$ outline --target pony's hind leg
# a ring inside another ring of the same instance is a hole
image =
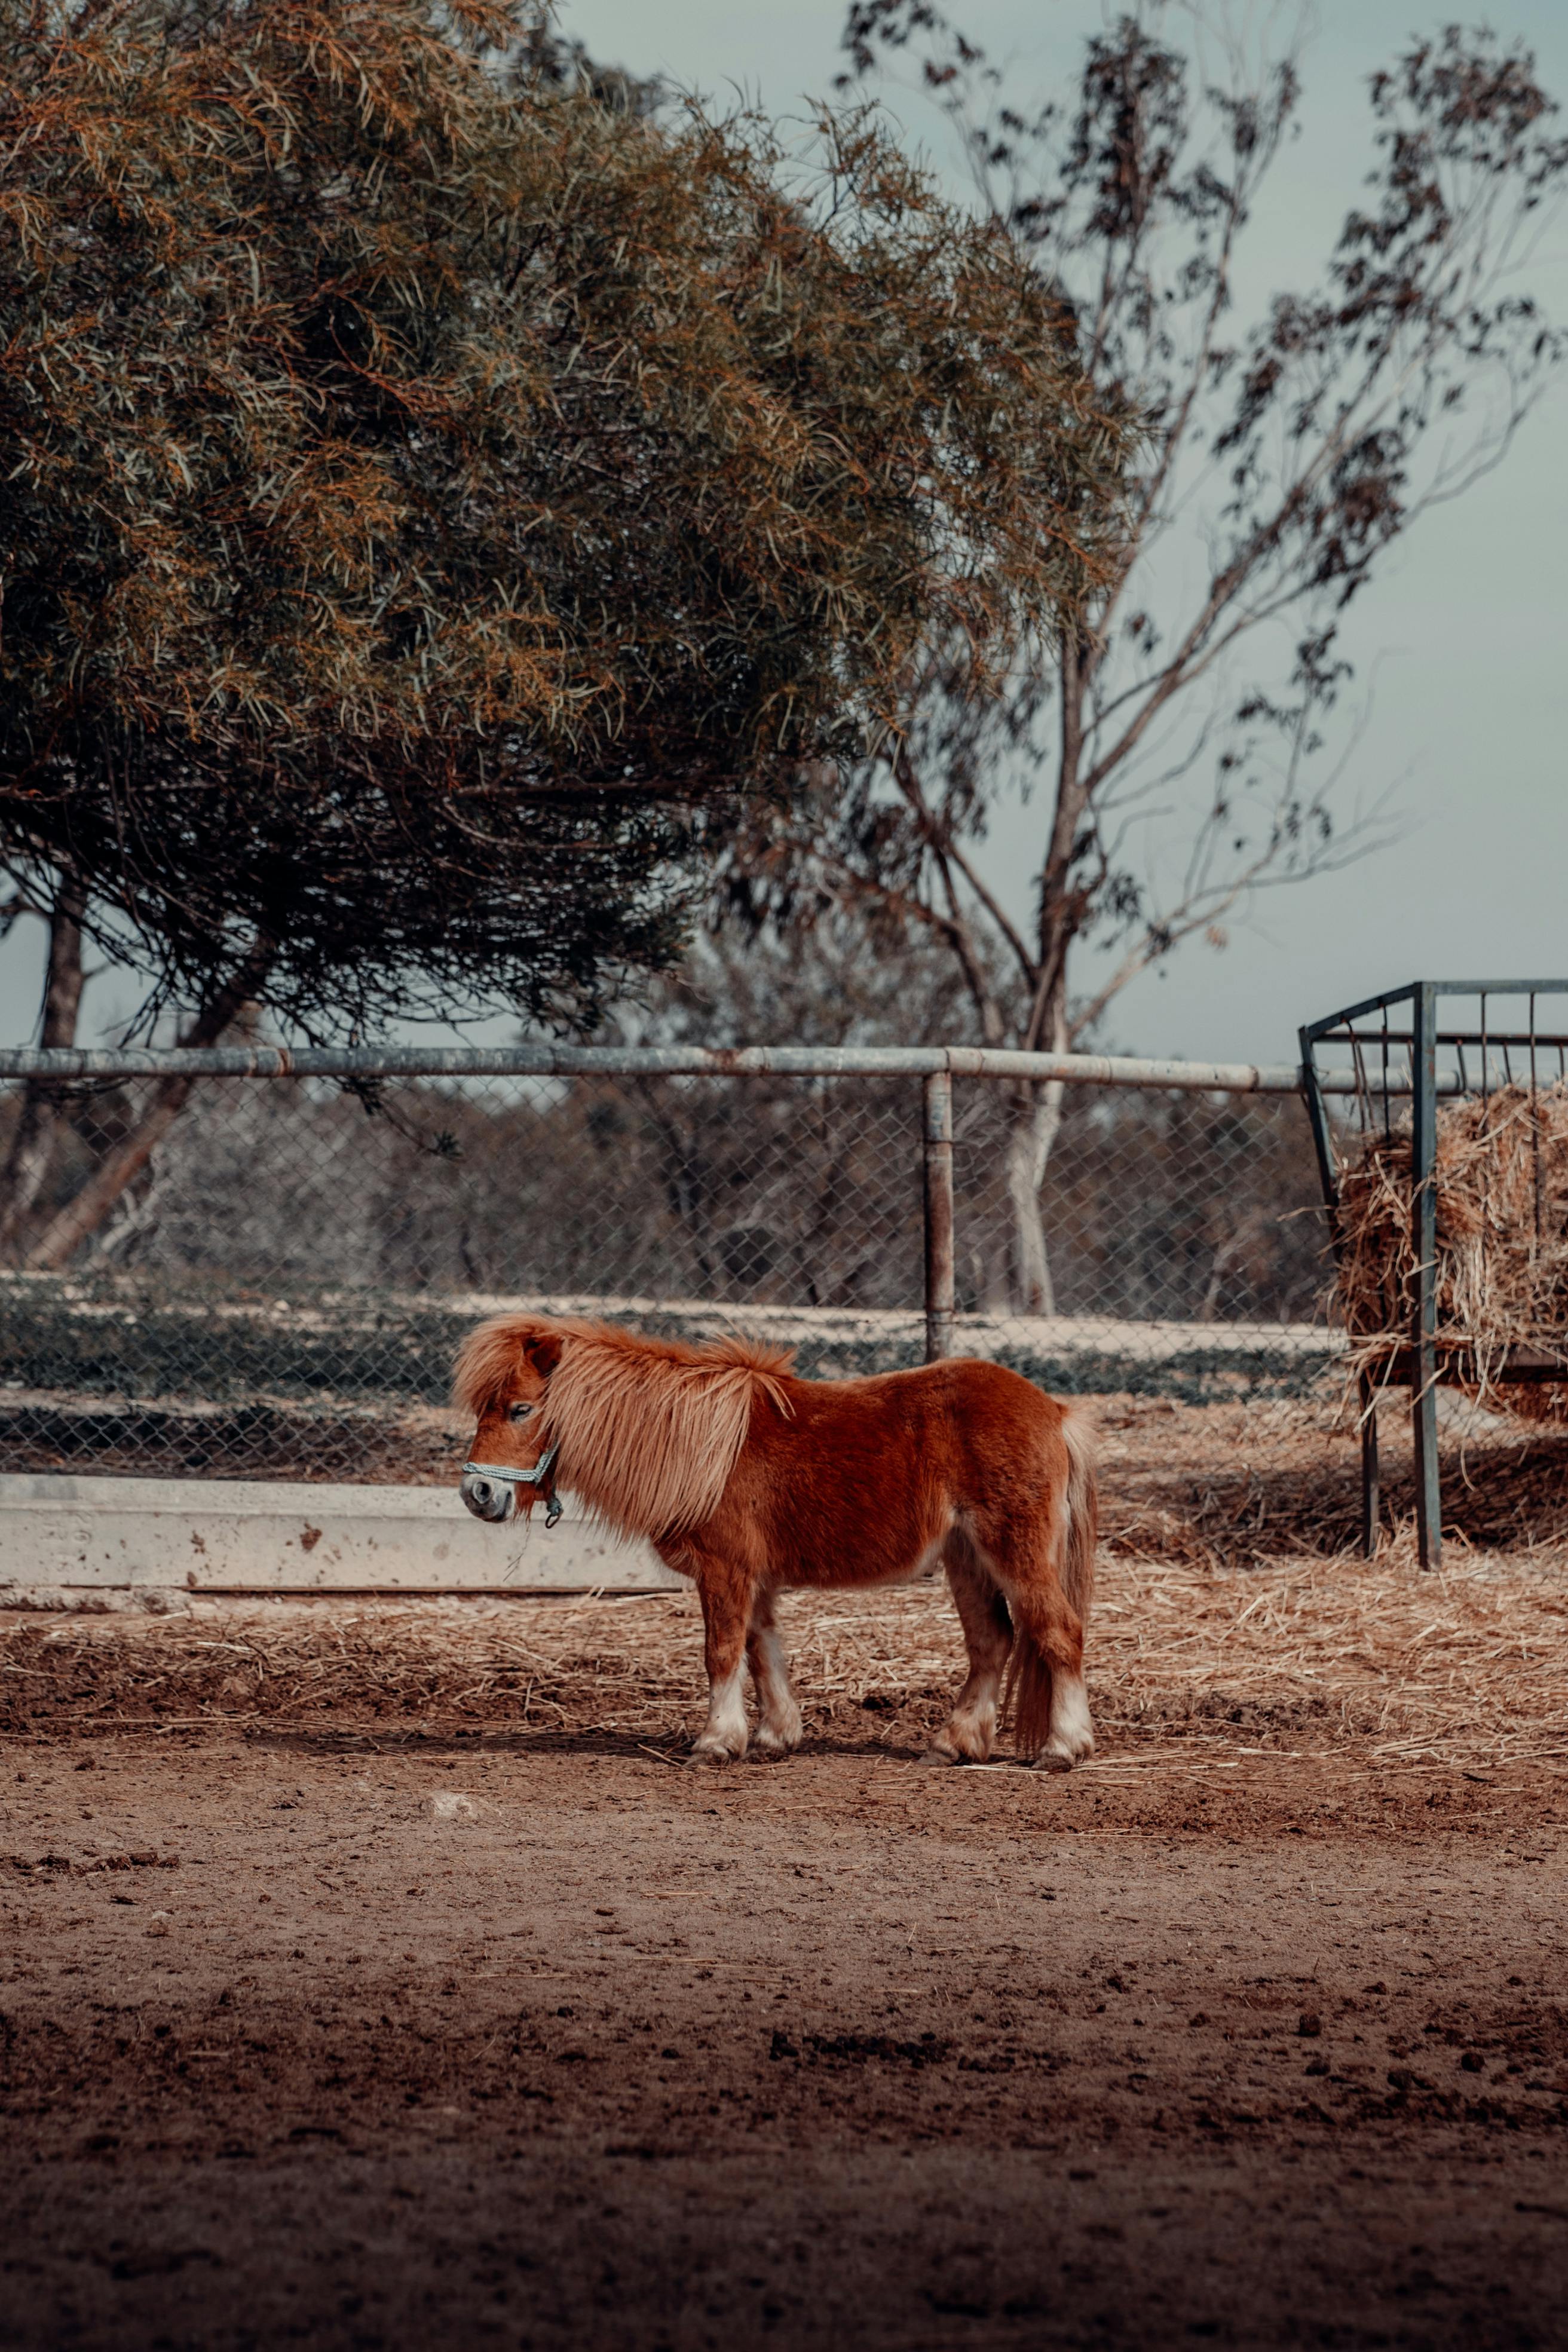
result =
[[[1015,1711],[1018,1745],[1040,1769],[1064,1773],[1094,1751],[1094,1736],[1083,1669],[1082,1622],[1064,1601],[1047,1600],[1042,1607],[1032,1595],[1021,1596],[1014,1604],[1020,1623]]]
[[[752,1612],[752,1597],[742,1580],[722,1560],[707,1559],[697,1568],[696,1575],[705,1623],[705,1661],[709,1683],[709,1708],[706,1723],[689,1760],[693,1765],[722,1765],[744,1756],[750,1738],[743,1687],[747,1633]]]
[[[1023,1754],[1047,1771],[1066,1771],[1094,1751],[1094,1737],[1083,1670],[1084,1624],[1063,1593],[1053,1565],[1031,1562],[1024,1547],[1015,1550],[1006,1589],[1016,1631],[1010,1692],[1017,1746]]]
[[[747,1657],[757,1695],[761,1718],[752,1744],[756,1752],[772,1759],[787,1756],[799,1745],[803,1727],[801,1710],[789,1685],[782,1643],[774,1622],[773,1594],[764,1587],[754,1595],[747,1637]]]
[[[1014,1637],[1007,1603],[966,1539],[956,1532],[949,1540],[945,1556],[946,1575],[966,1642],[970,1671],[950,1718],[933,1741],[925,1760],[931,1762],[984,1761],[990,1754],[997,1726],[1002,1679]]]

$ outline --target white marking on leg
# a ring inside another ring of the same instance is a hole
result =
[[[743,1657],[728,1676],[710,1682],[709,1713],[705,1727],[693,1749],[693,1760],[717,1762],[744,1756],[750,1734],[743,1703]]]
[[[937,1736],[929,1753],[944,1760],[983,1762],[989,1758],[994,1739],[998,1717],[999,1675],[987,1672],[972,1676],[942,1730]]]
[[[1038,1761],[1047,1769],[1064,1769],[1093,1752],[1094,1739],[1086,1686],[1081,1676],[1057,1673],[1053,1677],[1049,1731],[1046,1747]]]
[[[754,1657],[761,1719],[755,1740],[759,1749],[774,1756],[789,1753],[798,1745],[803,1729],[801,1711],[789,1685],[782,1642],[776,1629],[771,1625],[753,1632]]]

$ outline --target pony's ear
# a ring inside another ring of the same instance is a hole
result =
[[[561,1338],[553,1333],[542,1331],[530,1334],[522,1342],[521,1353],[531,1367],[541,1378],[548,1380],[555,1370],[561,1358],[563,1343]]]

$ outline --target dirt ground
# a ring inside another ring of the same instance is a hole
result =
[[[167,1618],[0,1622],[0,2347],[512,2347],[691,2352],[709,2347],[1568,2346],[1567,1555],[1558,1538],[1555,1454],[1483,1443],[1458,1507],[1490,1513],[1494,1548],[1455,1540],[1441,1577],[1421,1577],[1402,1535],[1371,1565],[1335,1553],[1343,1471],[1303,1417],[1127,1411],[1106,1433],[1111,1528],[1089,1665],[1102,1753],[1071,1778],[919,1766],[958,1654],[939,1590],[795,1602],[787,1623],[809,1736],[791,1763],[694,1775],[679,1760],[698,1713],[696,1613],[675,1600],[204,1607]]]

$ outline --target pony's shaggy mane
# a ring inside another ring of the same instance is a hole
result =
[[[735,1337],[695,1347],[580,1318],[514,1314],[493,1317],[467,1338],[457,1360],[455,1402],[479,1418],[508,1402],[530,1344],[559,1343],[559,1360],[548,1376],[540,1425],[542,1445],[559,1444],[557,1482],[575,1493],[599,1522],[625,1535],[660,1538],[697,1528],[716,1510],[748,1433],[754,1402],[763,1397],[786,1416],[794,1412],[783,1381],[791,1370],[794,1353]]]

